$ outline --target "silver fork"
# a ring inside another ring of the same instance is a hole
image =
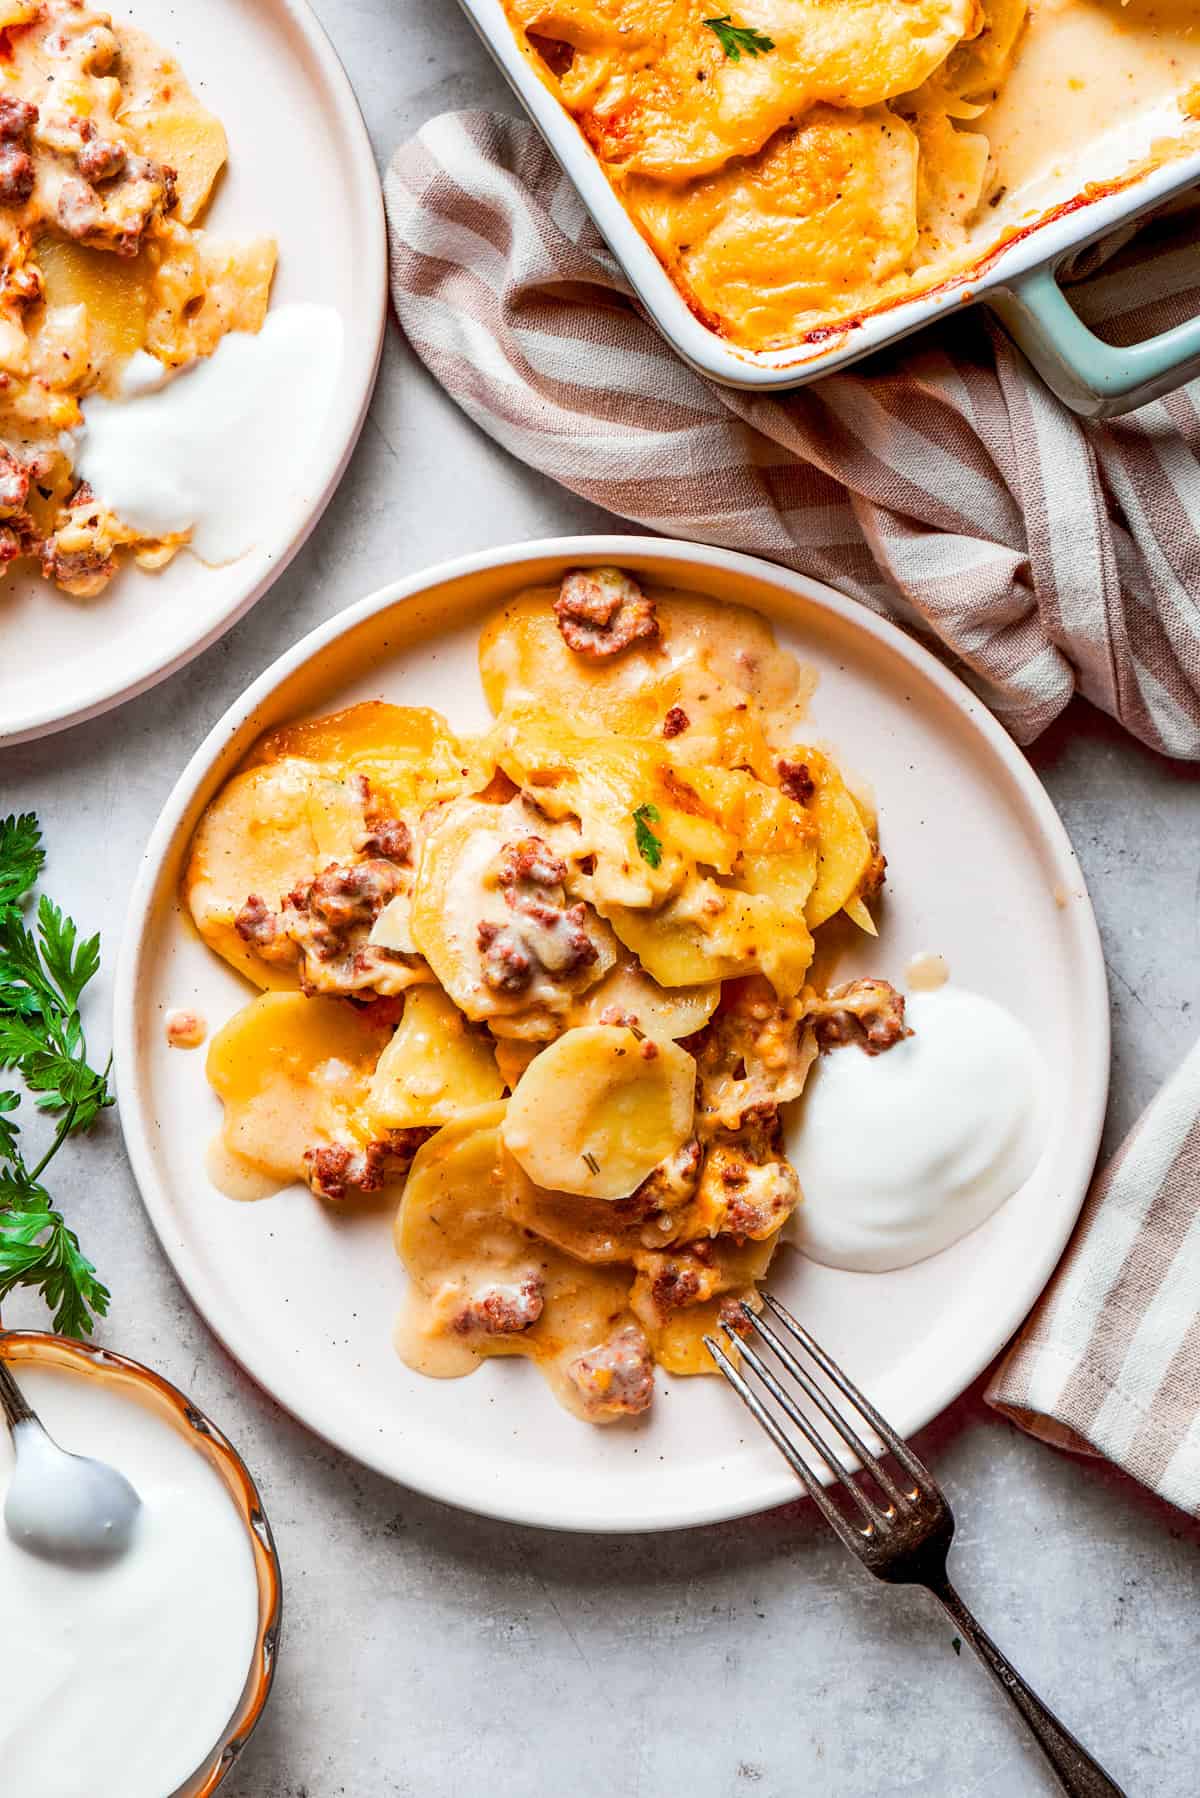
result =
[[[955,1527],[950,1505],[926,1467],[800,1323],[774,1298],[764,1293],[762,1314],[743,1302],[736,1330],[739,1361],[758,1381],[850,1500],[845,1510],[835,1501],[802,1451],[714,1336],[703,1338],[719,1369],[784,1456],[835,1533],[873,1575],[891,1583],[924,1586],[935,1596],[1024,1719],[1063,1788],[1073,1798],[1125,1798],[1120,1789],[1026,1683],[975,1619],[948,1579],[947,1558]],[[801,1410],[768,1362],[747,1337],[756,1334],[836,1434],[841,1449],[856,1458],[875,1483],[877,1495],[852,1476],[815,1422]],[[877,1436],[901,1471],[898,1479],[822,1389],[800,1357],[804,1353]],[[771,1328],[770,1315],[782,1329]]]

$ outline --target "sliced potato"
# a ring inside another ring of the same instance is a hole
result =
[[[575,884],[602,913],[609,902],[640,907],[656,907],[678,890],[697,860],[727,872],[739,853],[735,833],[719,814],[719,803],[695,790],[692,769],[682,773],[665,745],[619,737],[586,737],[564,729],[558,716],[532,712],[516,719],[498,754],[502,769],[548,819],[576,827],[570,853],[575,863],[594,857],[594,874]]]
[[[148,251],[126,260],[66,238],[47,236],[37,241],[36,260],[42,274],[48,314],[64,308],[81,306],[85,309],[88,345],[97,373],[137,352],[146,342],[148,305],[154,266]]]
[[[247,1004],[213,1037],[207,1060],[207,1077],[226,1108],[221,1139],[230,1152],[278,1180],[304,1178],[304,1150],[325,1142],[361,1139],[357,1119],[376,1063],[388,1039],[389,1026],[374,1022],[368,1013],[335,1000],[307,999],[297,993],[266,993]]]
[[[494,1051],[496,1063],[506,1087],[512,1091],[530,1063],[545,1045],[539,1042],[506,1037],[495,1037],[494,1042]]]
[[[794,657],[777,646],[770,623],[749,608],[674,592],[655,592],[659,638],[635,645],[611,660],[594,662],[571,651],[561,636],[553,610],[558,587],[532,589],[505,605],[485,626],[480,639],[480,671],[486,697],[495,713],[542,706],[550,694],[561,716],[571,719],[576,728],[633,737],[660,737],[667,712],[678,707],[688,722],[672,744],[681,760],[715,762],[731,768],[749,766],[766,773],[762,733],[763,712],[776,712],[794,726],[806,685]]]
[[[411,935],[450,998],[471,1021],[488,1021],[497,1033],[547,1041],[558,1033],[561,1019],[576,996],[597,982],[617,958],[610,931],[592,914],[583,926],[596,954],[578,966],[554,965],[568,921],[562,917],[548,925],[528,924],[508,902],[495,873],[504,847],[540,834],[543,822],[518,799],[502,806],[464,796],[448,804],[426,832],[414,887],[410,917]],[[486,982],[479,933],[484,924],[499,932],[528,933],[522,944],[534,963],[530,979],[510,990]]]
[[[194,836],[182,886],[184,900],[203,939],[237,969],[263,988],[295,988],[295,971],[265,963],[238,934],[234,922],[251,894],[257,894],[273,909],[296,883],[312,878],[331,861],[353,859],[355,837],[363,828],[362,808],[348,784],[317,764],[290,757],[236,774],[207,809]]]
[[[398,706],[380,701],[366,701],[329,715],[285,726],[261,738],[248,759],[247,766],[293,756],[362,772],[397,812],[408,813],[486,782],[492,765],[481,766],[474,746],[457,738],[442,715],[431,708]]]
[[[562,1402],[580,1411],[580,1393],[565,1374],[573,1357],[606,1340],[628,1316],[630,1270],[583,1266],[537,1238],[503,1213],[497,1177],[503,1104],[483,1108],[444,1127],[420,1149],[412,1165],[395,1222],[395,1245],[411,1284],[396,1332],[396,1349],[409,1365],[432,1376],[453,1377],[471,1372],[483,1357],[522,1355],[538,1362]],[[519,1302],[524,1294],[534,1294],[529,1326],[510,1330],[469,1328],[469,1306],[487,1294]]]
[[[195,833],[182,883],[182,895],[201,936],[220,955],[262,988],[295,988],[295,973],[264,963],[235,931],[235,920],[251,893],[257,893],[273,907],[297,880],[316,873],[318,858],[309,805],[313,774],[310,764],[288,761],[235,776],[208,807]]]
[[[637,1215],[626,1215],[627,1208],[608,1200],[546,1190],[534,1183],[511,1154],[504,1150],[499,1165],[503,1207],[507,1216],[538,1238],[591,1265],[631,1264],[635,1253],[644,1246],[645,1221],[638,1209]]]
[[[412,936],[411,925],[412,892],[400,891],[388,902],[372,926],[368,940],[374,947],[393,950],[401,954],[416,956],[420,954]]]
[[[503,1128],[504,1145],[536,1186],[611,1201],[629,1196],[661,1162],[678,1150],[691,1135],[697,1065],[688,1053],[670,1041],[641,1040],[628,1028],[594,1025],[569,1030],[531,1063],[512,1096]]]
[[[186,224],[192,224],[208,201],[215,183],[227,159],[228,145],[223,125],[185,89],[169,102],[121,112],[118,121],[135,151],[175,170],[177,193],[176,215]]]
[[[810,929],[815,929],[855,896],[871,861],[872,846],[858,808],[839,771],[822,752],[805,748],[796,752],[804,760],[815,783],[815,792],[807,808],[818,829],[819,851],[816,880],[805,907],[805,917]]]
[[[292,970],[266,964],[237,934],[234,921],[252,892],[274,909],[288,891],[333,863],[357,860],[365,822],[364,777],[373,803],[392,815],[414,819],[423,808],[463,786],[464,750],[439,714],[427,708],[407,708],[369,702],[314,721],[286,726],[263,737],[206,811],[195,834],[183,886],[184,897],[203,938],[229,962],[264,988],[292,988],[297,982]],[[377,919],[371,939],[377,946],[416,954],[407,926],[408,898],[404,894]]]
[[[783,998],[798,993],[813,957],[813,943],[801,909],[780,904],[777,893],[743,891],[738,885],[701,876],[694,879],[677,899],[657,912],[609,907],[608,917],[617,938],[636,954],[646,971],[663,986],[688,986],[762,972]],[[787,882],[781,878],[780,889],[786,896]]]
[[[662,1314],[653,1299],[651,1267],[656,1257],[644,1256],[647,1266],[640,1272],[631,1292],[631,1307],[648,1334],[656,1362],[669,1373],[681,1376],[706,1375],[718,1371],[703,1341],[705,1335],[720,1334],[720,1312],[730,1298],[747,1299],[756,1310],[760,1307],[755,1284],[764,1278],[779,1243],[778,1234],[766,1240],[735,1243],[729,1238],[718,1238],[712,1245],[712,1258],[706,1270],[712,1290],[709,1297]]]
[[[679,1040],[701,1029],[712,1015],[720,999],[719,982],[669,988],[661,985],[633,959],[622,960],[598,985],[575,1002],[567,1018],[572,1027],[613,1021],[632,1025],[655,1039]],[[620,1019],[603,1016],[610,1011],[620,1012]]]
[[[507,1107],[498,1101],[449,1123],[420,1147],[411,1166],[394,1225],[395,1248],[411,1277],[433,1288],[446,1276],[451,1262],[470,1252],[481,1252],[498,1218],[496,1171],[501,1153],[499,1131]],[[524,1248],[519,1230],[500,1222],[496,1260],[520,1256]],[[451,1207],[449,1216],[440,1215],[443,1202]]]
[[[379,1060],[365,1104],[366,1117],[373,1133],[412,1127],[444,1124],[468,1111],[499,1101],[504,1087],[488,1037],[469,1028],[463,1015],[438,986],[416,987],[406,998],[402,1020]]]

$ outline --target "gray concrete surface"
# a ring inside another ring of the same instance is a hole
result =
[[[229,1798],[505,1798],[556,1792],[587,1798],[1034,1798],[1055,1789],[976,1663],[952,1651],[953,1632],[925,1598],[869,1584],[798,1505],[737,1525],[627,1541],[560,1537],[469,1518],[361,1471],[283,1417],[212,1341],[165,1265],[141,1211],[114,1120],[55,1175],[116,1293],[108,1340],[180,1381],[231,1432],[259,1477],[287,1564],[288,1622],[275,1699],[226,1792]],[[511,463],[454,411],[391,330],[373,413],[346,482],[305,554],[245,621],[197,664],[116,715],[0,756],[0,807],[36,807],[49,833],[52,891],[103,936],[110,975],[136,859],[160,805],[195,743],[254,674],[303,631],[384,580],[443,556],[490,543],[610,525],[608,519]],[[922,1438],[959,1511],[959,1585],[997,1636],[1136,1798],[1194,1798],[1199,1788],[1197,1528],[1107,1468],[1065,1458],[1031,1442],[987,1412],[974,1389]],[[1111,976],[1115,1049],[1110,1141],[1121,1133],[1193,1040],[1197,1023],[1197,778],[1140,750],[1086,707],[1077,706],[1033,755],[1079,849],[1100,917]],[[508,102],[451,0],[318,0],[359,92],[380,157],[428,115],[450,106]],[[106,1032],[103,990],[91,1012],[97,1042]],[[24,1303],[6,1321],[39,1317]]]

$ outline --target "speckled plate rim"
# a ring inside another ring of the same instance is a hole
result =
[[[238,1451],[216,1424],[169,1380],[144,1364],[104,1347],[37,1331],[0,1331],[0,1352],[14,1364],[65,1366],[80,1370],[86,1376],[145,1388],[159,1406],[170,1412],[180,1431],[217,1472],[245,1526],[253,1558],[258,1589],[258,1614],[254,1648],[242,1694],[230,1719],[193,1774],[171,1794],[169,1798],[212,1798],[236,1763],[262,1716],[274,1683],[282,1619],[282,1572],[273,1535],[255,1482]]]
[[[327,93],[331,119],[354,171],[352,200],[360,223],[358,253],[364,306],[345,334],[346,358],[338,399],[323,438],[325,447],[307,491],[285,515],[277,542],[250,551],[244,559],[249,583],[201,633],[180,642],[175,652],[165,657],[157,650],[143,660],[124,663],[116,679],[106,672],[89,693],[79,693],[65,708],[54,703],[55,682],[47,678],[48,702],[16,711],[10,719],[0,721],[0,749],[37,739],[104,714],[150,689],[194,660],[234,626],[271,587],[302,549],[340,484],[365,422],[380,366],[388,314],[387,233],[380,180],[371,143],[350,79],[332,42],[306,0],[275,0],[297,38],[296,53],[307,59]]]
[[[153,1115],[139,1076],[138,993],[164,865],[232,739],[291,676],[373,617],[447,583],[509,566],[515,571],[546,561],[638,564],[644,558],[668,564],[683,578],[709,570],[764,583],[835,617],[933,686],[974,732],[1012,780],[1064,882],[1080,894],[1070,914],[1077,963],[1073,1005],[1083,1094],[1069,1151],[1060,1170],[1064,1189],[1072,1195],[1042,1238],[1030,1244],[1025,1280],[1012,1288],[999,1319],[917,1395],[907,1415],[892,1414],[895,1426],[911,1436],[944,1410],[988,1366],[1025,1318],[1050,1277],[1075,1226],[1095,1163],[1106,1111],[1110,1065],[1110,1024],[1107,983],[1099,931],[1073,848],[1050,799],[1018,747],[970,689],[907,634],[826,585],[738,552],[649,536],[599,535],[537,540],[490,549],[429,567],[379,589],[309,633],[274,662],[222,716],[185,767],[151,834],[132,891],[115,981],[114,1052],[116,1087],[127,1153],[159,1242],[194,1304],[222,1343],[250,1375],[305,1427],[363,1465],[440,1501],[513,1522],[566,1530],[614,1534],[698,1526],[756,1513],[804,1495],[782,1462],[777,1475],[759,1480],[751,1492],[700,1491],[684,1510],[621,1513],[583,1506],[567,1519],[546,1508],[535,1491],[464,1487],[425,1460],[375,1453],[329,1414],[315,1420],[306,1401],[305,1382],[279,1363],[264,1369],[239,1316],[225,1305],[221,1289],[173,1230],[168,1187],[153,1146]]]

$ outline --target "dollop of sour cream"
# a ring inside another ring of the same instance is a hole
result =
[[[27,1553],[0,1528],[0,1608],[7,1643],[0,1692],[0,1788],[22,1798],[80,1798],[80,1794],[120,1794],[120,1798],[163,1798],[190,1778],[219,1739],[240,1699],[252,1661],[257,1633],[258,1592],[254,1563],[245,1528],[215,1469],[168,1420],[134,1395],[91,1377],[21,1364],[22,1391],[62,1447],[108,1460],[130,1479],[143,1500],[128,1550],[114,1562],[79,1569]],[[0,1441],[0,1504],[12,1473],[11,1445]]]
[[[951,984],[909,995],[906,1015],[914,1035],[875,1057],[850,1044],[823,1054],[786,1123],[786,1150],[800,1178],[805,1200],[796,1213],[792,1239],[810,1259],[833,1267],[875,1272],[902,1268],[938,1252],[976,1228],[1025,1183],[1040,1157],[1047,1131],[1046,1070],[1036,1042],[1024,1025],[994,1001]]]
[[[271,310],[258,334],[229,333],[209,357],[175,373],[141,350],[126,364],[118,397],[95,394],[82,402],[84,421],[71,447],[76,472],[107,507],[146,536],[164,538],[191,530],[190,548],[204,561],[215,566],[235,560],[271,531],[273,516],[302,490],[340,374],[343,328],[339,314],[331,307],[299,302]]]

